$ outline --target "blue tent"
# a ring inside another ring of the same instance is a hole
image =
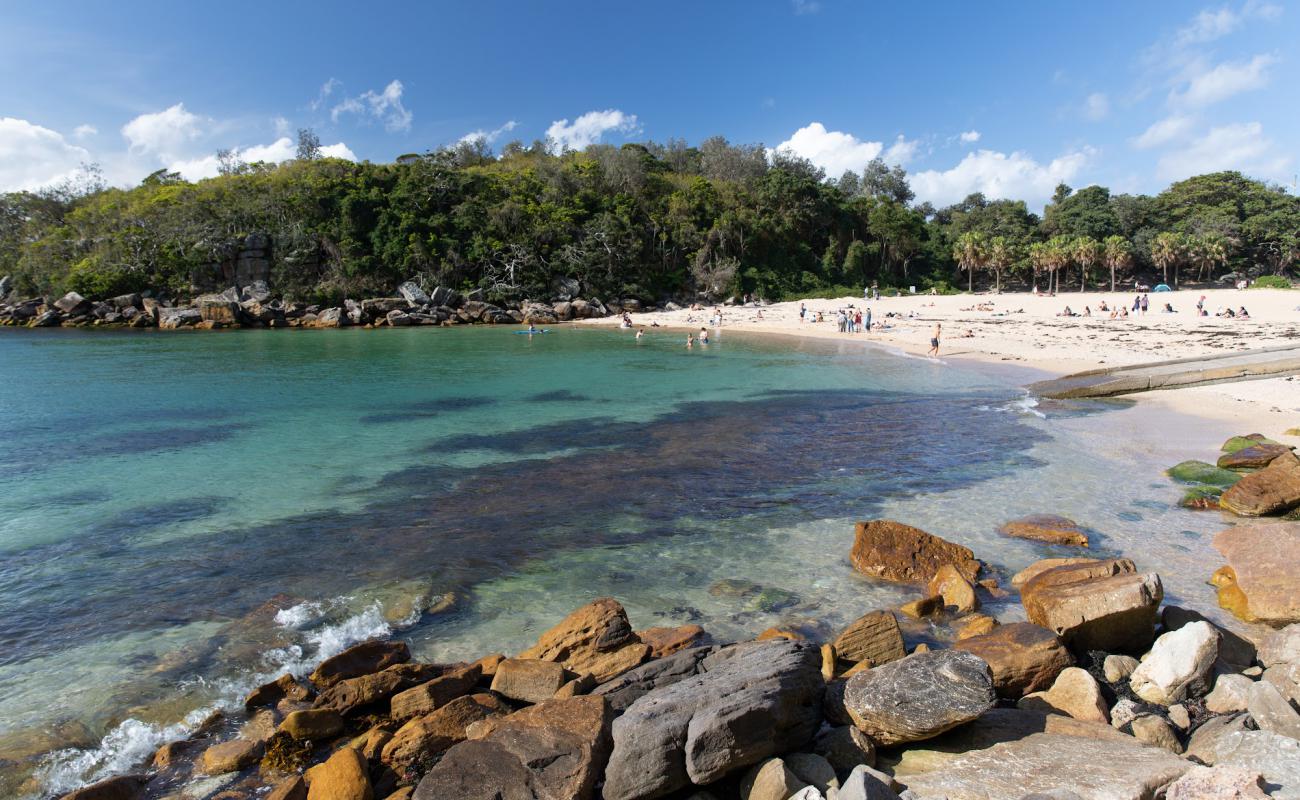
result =
[[[1170,287],[1163,283],[1162,283],[1155,286],[1154,291],[1157,292],[1167,292],[1171,291]]]

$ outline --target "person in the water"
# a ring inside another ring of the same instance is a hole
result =
[[[694,338],[693,334],[688,333],[686,344],[687,349],[693,348],[694,344]]]
[[[538,332],[538,330],[534,324],[530,323],[527,331],[530,335]]]
[[[699,340],[700,344],[705,345],[709,343],[709,337],[708,332],[706,327],[700,327]]]
[[[644,332],[644,329],[639,329],[636,331],[635,338],[636,340],[640,340],[643,336]]]

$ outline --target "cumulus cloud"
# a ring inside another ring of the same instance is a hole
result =
[[[1181,115],[1173,115],[1154,123],[1132,141],[1133,146],[1140,149],[1145,149],[1166,144],[1181,138],[1190,132],[1195,122],[1192,117]]]
[[[1277,57],[1266,54],[1260,54],[1246,62],[1225,62],[1194,75],[1183,90],[1174,90],[1170,101],[1183,105],[1194,107],[1204,107],[1224,100],[1241,93],[1262,88],[1268,83],[1270,67],[1277,62]]]
[[[972,193],[979,192],[991,199],[1023,199],[1032,205],[1042,204],[1049,198],[1058,182],[1073,180],[1093,156],[1093,150],[1087,149],[1070,152],[1043,165],[1023,152],[1004,153],[982,149],[968,154],[953,168],[946,170],[929,170],[913,173],[909,178],[919,201],[928,201],[937,206],[951,205]]]
[[[275,116],[272,121],[273,127],[277,137],[289,136],[292,130],[289,120],[282,116]]]
[[[381,92],[368,91],[356,97],[346,98],[331,109],[331,120],[337,123],[344,114],[354,114],[379,120],[389,132],[404,132],[410,130],[414,115],[405,108],[402,102],[404,87],[400,80],[393,79]],[[340,84],[332,79],[322,87],[321,103]]]
[[[493,130],[489,131],[482,129],[475,130],[468,133],[461,137],[459,141],[463,143],[471,142],[480,138],[490,145],[494,143],[507,133],[515,129],[518,125],[517,121],[511,120]]]
[[[861,140],[849,133],[840,131],[828,131],[821,122],[814,122],[795,131],[789,139],[777,145],[775,149],[789,152],[806,159],[825,170],[828,175],[837,176],[847,171],[859,172],[874,158],[881,157],[889,163],[902,164],[913,158],[918,150],[919,142],[899,136],[887,150],[883,142]]]
[[[963,143],[977,143],[981,138],[981,133],[977,130],[969,130],[959,134],[959,140]]]
[[[69,176],[77,170],[80,164],[91,160],[89,152],[82,147],[69,143],[62,134],[22,119],[0,117],[0,191],[30,190],[45,186]]]
[[[1215,127],[1176,150],[1166,154],[1158,161],[1157,172],[1162,179],[1176,180],[1203,173],[1233,169],[1257,177],[1268,179],[1285,178],[1292,160],[1277,151],[1273,142],[1265,135],[1260,122],[1248,122]]]
[[[155,155],[165,161],[183,157],[192,143],[203,135],[206,120],[184,109],[183,103],[178,103],[162,111],[139,115],[124,125],[121,132],[128,142],[130,151],[136,155]]]
[[[237,160],[246,163],[280,163],[294,158],[296,154],[296,143],[286,136],[279,138],[272,143],[232,149],[233,154]],[[219,174],[219,161],[215,153],[198,157],[174,161],[167,166],[169,170],[180,173],[186,180],[194,181],[214,177]],[[343,142],[322,146],[320,151],[323,156],[340,158],[355,161],[357,157]]]
[[[553,151],[580,150],[592,144],[599,142],[606,133],[617,132],[630,135],[640,130],[636,115],[630,115],[616,109],[608,109],[603,111],[590,111],[576,118],[572,123],[567,119],[555,121],[547,128],[546,135]]]
[[[1109,115],[1110,109],[1110,102],[1107,94],[1099,92],[1094,92],[1085,99],[1082,110],[1083,116],[1087,119],[1093,121],[1099,121],[1104,119]]]
[[[73,137],[80,140],[85,139],[98,134],[98,130],[95,126],[88,124],[83,124],[76,127],[73,132]]]
[[[1221,38],[1237,30],[1246,21],[1251,18],[1270,19],[1276,18],[1283,11],[1279,6],[1260,2],[1248,2],[1239,9],[1227,7],[1212,11],[1204,10],[1199,13],[1186,25],[1178,30],[1175,36],[1175,44],[1183,46],[1202,44]]]

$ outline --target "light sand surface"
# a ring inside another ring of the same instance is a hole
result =
[[[1145,315],[1132,312],[1134,292],[1065,292],[1053,297],[1020,293],[940,296],[916,295],[864,301],[862,297],[804,301],[807,321],[800,321],[800,301],[761,306],[722,306],[722,332],[735,330],[825,338],[846,338],[896,347],[909,353],[925,354],[936,324],[942,325],[940,358],[1019,363],[1059,375],[1110,365],[1121,365],[1216,354],[1281,345],[1300,345],[1300,290],[1239,290],[1230,288],[1149,293],[1150,309]],[[1146,393],[1134,397],[1198,416],[1233,422],[1276,438],[1286,429],[1300,427],[1300,377],[1269,379]],[[634,327],[687,329],[710,325],[713,308],[632,314]],[[838,309],[872,310],[873,330],[869,333],[839,333],[835,319]],[[1112,309],[1121,303],[1130,309],[1128,318],[1113,319],[1099,309],[1103,302]],[[1250,319],[1215,317],[1219,309],[1245,306]],[[1196,316],[1194,307],[1202,295],[1210,317]],[[1067,306],[1080,315],[1087,306],[1093,315],[1073,317],[1058,316]],[[617,316],[585,323],[617,326]],[[1178,313],[1161,313],[1168,302]]]

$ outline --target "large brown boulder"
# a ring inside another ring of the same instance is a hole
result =
[[[1096,649],[1111,652],[1142,652],[1152,644],[1158,608],[1163,598],[1163,589],[1159,576],[1154,573],[1137,573],[1132,562],[1126,559],[1114,559],[1106,561],[1067,565],[1045,571],[1023,585],[1020,595],[1029,621],[1053,631],[1077,652]]]
[[[878,744],[887,746],[925,740],[977,718],[996,704],[996,698],[990,668],[982,659],[971,653],[949,649],[912,654],[903,659],[854,674],[845,685],[843,703],[854,724]]]
[[[237,738],[228,741],[212,745],[204,752],[201,763],[203,771],[210,775],[218,775],[241,770],[257,762],[263,756],[264,746],[263,742],[246,739]]]
[[[481,678],[483,671],[482,665],[474,664],[463,669],[452,671],[444,675],[394,695],[391,700],[391,715],[394,719],[401,720],[430,713],[446,704],[457,697],[470,693]]]
[[[710,637],[700,625],[688,624],[676,627],[654,627],[637,632],[637,636],[649,647],[649,659],[658,659],[686,649],[708,644]]]
[[[414,796],[415,800],[496,800],[500,798],[568,798],[590,800],[610,754],[612,713],[603,696],[586,696],[550,701],[475,726],[473,739],[453,746],[419,784]]]
[[[1099,559],[1087,557],[1063,557],[1061,558],[1049,558],[1039,560],[1018,572],[1011,578],[1011,585],[1016,588],[1020,588],[1031,579],[1048,570],[1056,567],[1082,563],[1097,563]]]
[[[1218,459],[1217,464],[1218,468],[1238,470],[1259,469],[1266,467],[1277,457],[1291,454],[1291,447],[1273,442],[1261,442],[1230,453],[1226,453]]]
[[[290,674],[286,673],[274,681],[262,685],[250,692],[245,699],[245,708],[249,710],[262,706],[273,706],[285,699],[295,702],[300,702],[310,699],[312,695],[311,689],[301,684]]]
[[[62,796],[59,800],[135,800],[142,796],[143,787],[146,781],[145,775],[124,775],[107,779],[81,788]]]
[[[1048,688],[1063,669],[1074,665],[1074,659],[1059,637],[1046,628],[1030,623],[1011,623],[994,628],[992,632],[954,642],[953,648],[972,652],[986,661],[992,672],[995,689],[1000,697],[1017,699],[1026,694]]]
[[[1038,514],[1011,520],[1000,527],[999,532],[1006,536],[1044,542],[1051,544],[1068,545],[1088,547],[1089,543],[1087,535],[1077,523],[1065,517],[1047,514]]]
[[[1241,516],[1255,517],[1281,514],[1300,506],[1300,459],[1290,452],[1274,459],[1265,469],[1243,476],[1236,484],[1224,491],[1220,498],[1220,507]]]
[[[837,659],[853,665],[865,662],[866,666],[873,667],[903,658],[906,654],[902,632],[895,616],[890,611],[873,611],[854,621],[841,632],[832,644]]]
[[[888,520],[874,520],[856,523],[854,543],[850,553],[850,561],[859,572],[869,576],[897,582],[926,582],[932,579],[942,565],[952,564],[966,579],[974,581],[980,567],[971,550],[910,526]]]
[[[377,639],[363,642],[321,662],[310,676],[310,680],[318,686],[329,687],[340,681],[380,671],[390,666],[410,661],[409,647],[405,641],[386,641]]]
[[[519,654],[519,659],[537,659],[555,662],[578,674],[592,674],[601,684],[640,664],[649,652],[649,647],[639,639],[632,629],[623,606],[611,598],[601,598],[576,610],[540,637],[536,645]]]
[[[341,714],[331,709],[308,709],[294,711],[288,714],[280,725],[278,729],[295,739],[318,741],[328,739],[341,734],[344,728],[344,721]]]
[[[308,770],[304,776],[308,786],[307,800],[374,800],[374,791],[370,782],[368,764],[360,752],[350,747],[342,747],[324,762]]]
[[[339,681],[319,695],[312,706],[319,709],[332,709],[345,716],[351,715],[373,704],[387,699],[399,691],[403,684],[401,676],[397,673],[388,670]]]
[[[1296,566],[1300,561],[1300,523],[1280,522],[1240,525],[1222,531],[1215,537],[1214,546],[1228,561],[1228,565],[1216,572],[1212,581],[1217,586],[1219,604],[1247,622],[1262,622],[1276,627],[1300,621],[1300,571]]]
[[[431,762],[440,754],[459,742],[467,740],[467,728],[476,722],[510,713],[511,709],[492,694],[481,693],[457,698],[432,713],[413,719],[400,728],[382,749],[381,760],[400,775],[418,765]]]
[[[498,664],[491,686],[492,690],[508,698],[528,703],[536,703],[553,698],[561,687],[575,676],[558,663],[534,659],[508,659]]]

